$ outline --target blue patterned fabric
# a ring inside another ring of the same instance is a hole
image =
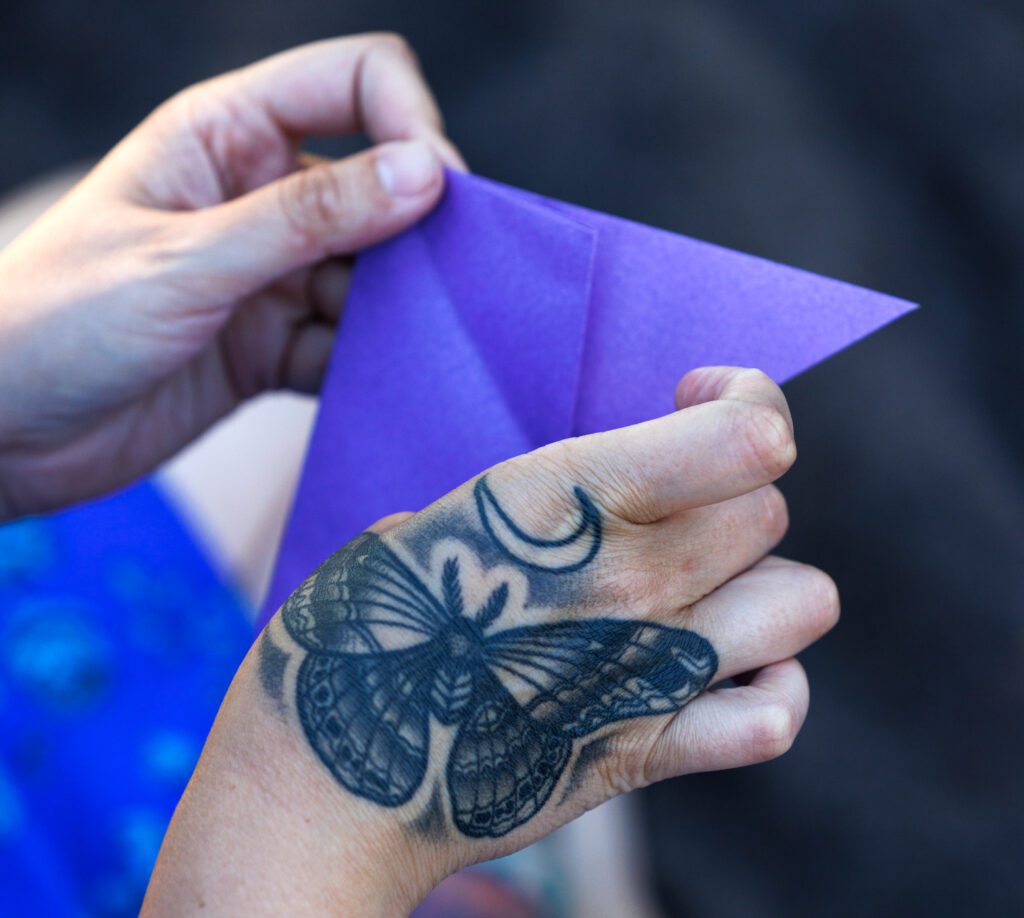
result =
[[[145,483],[107,499],[49,517],[29,519],[0,528],[0,915],[117,916],[137,913],[162,836],[195,763],[220,702],[253,634],[243,603],[216,574],[180,520],[153,484]]]

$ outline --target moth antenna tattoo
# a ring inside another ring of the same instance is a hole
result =
[[[450,616],[457,617],[462,615],[464,606],[459,578],[459,567],[457,558],[450,558],[444,562],[442,581],[445,606]]]
[[[365,532],[326,560],[286,602],[281,613],[288,633],[306,652],[296,677],[295,703],[305,736],[326,768],[349,792],[388,808],[410,802],[426,781],[432,724],[453,729],[441,783],[452,824],[465,836],[498,838],[526,823],[547,803],[585,739],[622,720],[673,713],[706,688],[718,668],[717,656],[709,641],[692,631],[625,619],[575,619],[502,627],[512,596],[507,578],[494,588],[475,614],[467,613],[462,570],[457,557],[446,557],[439,575],[415,570],[379,536]],[[602,528],[598,507],[581,487],[574,490],[582,519],[570,535],[549,540],[529,535],[512,520],[482,477],[474,490],[482,530],[523,572],[574,573],[592,562],[600,549]],[[517,601],[513,610],[520,621],[544,613]],[[487,575],[499,580],[501,568]]]
[[[507,583],[502,583],[493,591],[485,604],[477,614],[477,623],[484,629],[494,622],[501,614],[508,600],[509,591]]]

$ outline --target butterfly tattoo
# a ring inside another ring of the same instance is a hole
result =
[[[433,577],[419,574],[376,534],[363,533],[322,564],[287,601],[281,613],[287,632],[307,653],[299,667],[295,691],[298,714],[308,741],[338,782],[355,795],[389,808],[411,801],[427,776],[432,722],[454,729],[444,775],[452,822],[465,836],[497,838],[524,824],[547,803],[572,758],[576,742],[619,720],[675,712],[707,687],[718,666],[712,644],[693,631],[621,619],[567,619],[551,623],[500,627],[513,595],[507,579],[495,585],[477,608],[467,605],[459,557],[446,557]],[[533,540],[512,524],[501,533],[483,523],[491,538],[526,539],[522,547],[502,545],[503,552],[515,559],[526,549],[535,552],[521,566],[535,570],[542,565],[537,546],[564,551],[567,540]],[[582,515],[600,531],[595,505],[577,489]],[[598,552],[592,538],[577,549],[588,561]],[[578,561],[566,564],[562,558],[549,566],[550,571],[578,570]],[[521,621],[536,613],[518,601],[514,616]],[[495,495],[478,487],[477,500],[496,506]],[[581,525],[574,538],[586,539],[586,526]]]

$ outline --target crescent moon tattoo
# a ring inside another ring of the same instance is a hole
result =
[[[574,531],[562,538],[552,539],[539,538],[526,532],[513,520],[498,501],[484,476],[478,480],[474,488],[475,500],[482,525],[495,544],[506,556],[523,566],[534,570],[563,574],[580,570],[592,561],[600,547],[602,532],[600,513],[586,492],[577,485],[573,490],[580,509],[580,521]]]

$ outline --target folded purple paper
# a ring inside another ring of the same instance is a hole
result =
[[[637,423],[672,411],[674,386],[686,371],[702,365],[758,366],[780,383],[914,308],[905,301],[657,229],[552,200],[474,176],[450,173],[445,197],[433,213],[411,230],[360,255],[321,400],[320,410],[262,616],[265,621],[316,564],[375,520],[397,510],[417,510],[497,462],[561,438]]]

